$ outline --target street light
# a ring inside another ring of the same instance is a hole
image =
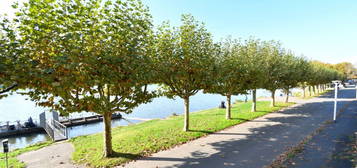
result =
[[[332,82],[335,86],[335,94],[334,105],[334,109],[333,120],[335,123],[336,119],[337,107],[337,102],[338,88],[338,84],[342,82],[337,80],[336,81],[332,81]]]

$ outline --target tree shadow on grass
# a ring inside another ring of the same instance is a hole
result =
[[[288,107],[287,105],[275,105],[274,107],[281,107],[281,108]],[[272,107],[273,108],[273,107]]]
[[[218,134],[217,131],[202,130],[198,130],[190,129],[189,132],[197,132],[211,134],[213,133]],[[239,120],[244,122],[238,123],[236,124],[239,124],[250,121],[254,120],[254,118],[252,119],[247,119],[236,117],[237,118],[232,118],[229,120]],[[260,121],[263,122],[269,122],[267,121]]]
[[[210,134],[215,132],[214,131],[202,130],[191,130],[190,128],[189,132],[197,132]]]
[[[257,110],[256,112],[251,112],[254,113],[260,112],[263,113],[268,113],[272,111]]]
[[[112,158],[124,158],[132,160],[142,157],[142,155],[128,153],[124,153],[113,151],[113,155],[109,157]]]
[[[188,130],[191,132],[198,132],[210,134],[225,135],[249,135],[251,134],[239,133],[227,133],[214,131],[200,130]]]
[[[251,121],[248,119],[241,118],[237,117],[233,117],[235,118],[231,118],[231,120],[236,120],[247,121]]]

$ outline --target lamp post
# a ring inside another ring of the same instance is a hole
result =
[[[332,82],[335,86],[335,92],[334,105],[334,109],[333,120],[335,123],[336,119],[337,107],[337,102],[338,88],[338,84],[341,82],[339,81],[332,81]]]

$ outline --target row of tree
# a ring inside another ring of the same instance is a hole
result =
[[[103,2],[99,0],[51,0],[47,1],[35,0],[30,0],[19,8],[17,4],[12,6],[18,10],[14,19],[1,19],[0,48],[0,84],[4,90],[0,94],[14,88],[26,90],[26,94],[39,105],[49,107],[59,111],[63,115],[84,111],[94,112],[104,116],[104,156],[109,156],[113,154],[111,138],[111,115],[117,112],[130,113],[135,106],[151,101],[154,97],[164,95],[170,98],[178,96],[184,100],[185,108],[184,132],[189,130],[189,98],[201,90],[208,93],[217,93],[227,97],[228,104],[226,118],[230,119],[231,99],[232,95],[252,93],[253,99],[252,111],[256,111],[256,89],[263,88],[272,92],[272,107],[275,102],[275,91],[282,88],[287,94],[291,88],[313,86],[327,83],[335,79],[342,79],[343,75],[334,69],[309,61],[302,57],[295,56],[293,52],[283,48],[279,42],[273,41],[263,41],[252,38],[247,40],[240,40],[229,38],[216,44],[202,22],[198,22],[190,15],[183,15],[181,27],[171,27],[167,21],[157,28],[153,29],[151,16],[147,8],[138,0],[120,0]],[[161,85],[159,90],[151,90],[147,87],[153,84]]]

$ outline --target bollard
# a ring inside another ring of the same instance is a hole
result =
[[[8,151],[9,153],[8,139],[6,139],[2,141],[3,147],[3,151],[5,154],[5,156],[6,168],[8,168]]]

